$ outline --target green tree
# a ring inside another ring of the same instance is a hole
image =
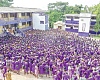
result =
[[[98,11],[96,19],[95,29],[96,33],[99,31],[100,31],[100,11]],[[99,7],[99,9],[100,9],[100,8]]]
[[[80,14],[81,12],[81,8],[83,8],[83,6],[81,5],[75,5],[75,7],[73,9],[74,13],[75,13],[78,14],[76,13]]]
[[[12,4],[13,0],[0,0],[0,7],[10,7],[13,3]]]
[[[54,22],[61,20],[61,15],[62,13],[56,10],[52,10],[54,11],[51,11],[47,14],[51,14],[49,16],[49,22],[51,27],[52,27]]]
[[[68,6],[68,2],[60,2],[62,1],[54,3],[49,3],[48,6],[48,10],[54,10],[63,11],[63,13],[66,9],[66,6]]]
[[[97,15],[98,13],[99,11],[100,13],[100,3],[96,5],[89,8],[90,10],[91,12],[92,10],[92,13]]]
[[[54,3],[49,3],[48,5],[48,9],[49,13],[48,11],[49,17],[50,28],[51,27],[52,27],[54,22],[58,21],[63,19],[63,16],[66,12],[66,7],[68,6],[68,2],[58,2]]]

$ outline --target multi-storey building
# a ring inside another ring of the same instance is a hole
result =
[[[64,17],[65,15],[65,20],[66,30],[69,31],[74,32],[78,32],[79,22],[79,18],[80,14],[65,14]],[[95,33],[94,28],[96,21],[96,15],[93,15],[92,13],[91,19],[90,26],[91,24],[90,29],[90,33]]]
[[[20,30],[24,31],[30,29],[36,29],[34,27],[34,23],[40,24],[38,23],[42,24],[36,27],[39,27],[37,29],[43,25],[44,29],[43,30],[49,29],[48,28],[49,25],[48,20],[48,15],[46,13],[47,11],[35,8],[26,8],[12,7],[0,7],[0,34],[4,32],[4,31],[8,31],[12,33],[13,33],[13,30],[15,30],[19,28]],[[38,18],[35,17],[34,13],[35,14],[38,14]],[[36,20],[36,21],[32,19],[34,19],[34,16]],[[40,18],[43,17],[44,16],[44,18]]]

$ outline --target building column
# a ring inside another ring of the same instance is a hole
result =
[[[8,18],[10,21],[10,13],[8,13]]]
[[[22,28],[22,23],[19,23],[18,27],[19,29]]]
[[[0,26],[0,35],[3,31],[3,26]]]
[[[0,18],[2,18],[2,15],[0,13]]]
[[[29,18],[27,16],[27,11],[25,14],[25,18]]]
[[[27,21],[26,23],[26,27],[29,27],[29,23]]]
[[[21,13],[18,13],[18,18],[21,18]]]

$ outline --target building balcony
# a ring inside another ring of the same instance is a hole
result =
[[[10,17],[9,20],[9,21],[14,20],[14,17]]]
[[[12,24],[20,23],[25,22],[32,21],[32,18],[24,18],[26,19],[18,18],[12,18],[10,19],[6,18],[2,19],[1,17],[0,22],[0,26]]]
[[[68,25],[72,24],[70,25],[79,24],[79,21],[74,21],[76,20],[73,21],[69,20],[65,20],[65,24],[70,24]],[[91,21],[92,22],[90,23],[93,27],[96,23],[96,21]]]
[[[18,22],[23,22],[32,21],[32,18],[30,17],[28,18],[16,18],[14,19],[20,21]]]
[[[21,26],[20,30],[23,31],[32,30],[34,28],[32,26],[28,26],[23,28]]]

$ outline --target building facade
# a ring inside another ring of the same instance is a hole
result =
[[[19,29],[23,31],[31,29],[33,29],[34,25],[33,27],[34,21],[33,23],[32,18],[35,17],[31,14],[41,14],[39,15],[40,17],[42,13],[43,15],[44,13],[45,18],[42,24],[43,24],[46,26],[48,25],[45,25],[46,24],[48,24],[48,15],[46,13],[47,11],[35,8],[23,8],[9,7],[0,7],[0,34],[4,32],[4,31],[8,31],[12,33],[13,33],[14,30]],[[41,24],[41,21],[40,22]]]
[[[65,15],[65,19],[66,31],[77,32],[78,32],[79,24],[79,20],[80,14],[65,14],[64,17]],[[93,34],[97,33],[94,31],[94,27],[96,22],[96,15],[93,15],[92,13],[90,25],[90,29],[89,33]]]

